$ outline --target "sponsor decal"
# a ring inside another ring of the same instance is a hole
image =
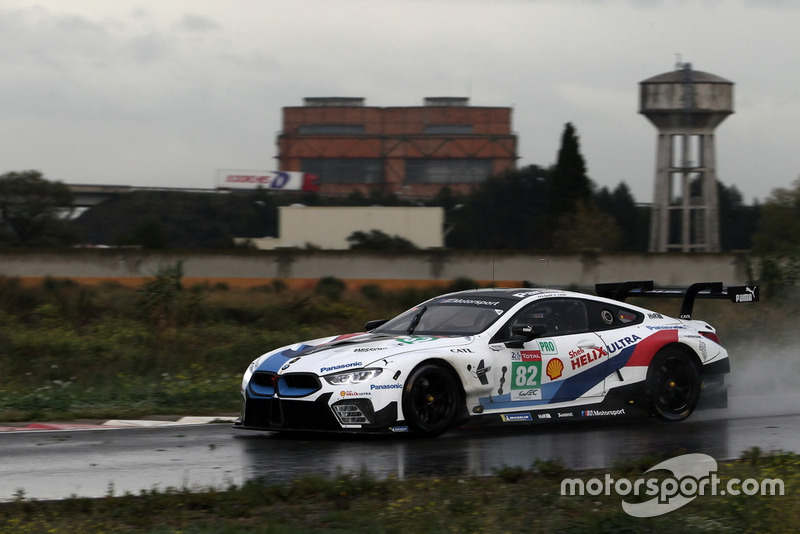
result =
[[[635,344],[642,340],[640,337],[634,334],[634,335],[625,337],[611,343],[607,345],[608,351],[609,354],[613,354],[627,347]]]
[[[513,422],[528,421],[532,421],[533,419],[530,413],[524,413],[522,414],[501,414],[501,418],[503,422]]]
[[[649,330],[655,331],[664,330],[674,330],[683,329],[684,327],[680,325],[670,325],[668,326],[647,326],[645,327]]]
[[[354,352],[370,352],[375,351],[386,350],[386,347],[365,347],[361,348],[357,348],[352,351]]]
[[[753,302],[756,300],[755,296],[757,287],[752,288],[746,287],[745,288],[746,293],[736,294],[735,297],[735,303],[746,302]]]
[[[491,369],[491,366],[485,366],[485,362],[482,358],[476,368],[473,368],[469,363],[467,366],[467,370],[471,372],[475,378],[479,380],[482,385],[488,385],[488,379],[486,375]]]
[[[342,390],[339,395],[343,398],[348,397],[369,396],[371,394],[368,392],[357,392],[349,390]]]
[[[511,401],[542,400],[542,393],[540,388],[536,388],[534,389],[526,389],[522,390],[512,389],[511,392]]]
[[[402,389],[404,385],[400,384],[371,384],[370,386],[370,390],[383,390]]]
[[[539,388],[541,384],[542,354],[540,350],[532,350],[528,351],[518,351],[512,352],[511,356],[512,366],[511,371],[513,377],[511,387],[512,392],[516,390]]]
[[[712,375],[710,376],[704,376],[702,383],[702,389],[718,388],[724,386],[724,378],[721,376],[716,376]]]
[[[410,427],[406,426],[397,426],[395,427],[390,427],[390,431],[393,432],[408,432]]]
[[[559,413],[558,412],[557,417],[562,418],[567,418],[574,417],[574,413],[572,412],[567,412],[565,413]]]
[[[503,387],[506,381],[505,375],[508,370],[508,366],[503,366],[501,370],[502,374],[499,382],[500,386],[498,390],[498,395],[503,395]]]
[[[328,367],[322,367],[319,372],[324,373],[345,369],[364,366],[362,362],[351,362],[351,363],[336,365]]]
[[[613,416],[625,415],[625,410],[623,407],[622,409],[612,410],[589,410],[581,411],[580,414],[583,417]]]
[[[554,355],[558,354],[557,347],[555,343],[552,339],[541,339],[537,340],[541,353],[545,355]]]
[[[580,348],[569,352],[571,366],[572,370],[578,369],[586,365],[599,359],[603,356],[609,356],[604,347],[595,347],[597,348],[587,349]]]
[[[564,364],[561,360],[557,358],[552,358],[548,363],[546,367],[546,373],[550,380],[555,380],[561,377],[564,368]]]
[[[496,306],[500,304],[500,301],[489,301],[474,299],[452,298],[449,298],[438,301],[438,304],[464,304],[480,306]]]
[[[648,318],[653,319],[663,319],[663,315],[659,313],[654,312],[651,312],[647,313]]]
[[[399,346],[426,342],[433,341],[437,340],[437,337],[423,336],[407,336],[409,337],[397,338],[394,340],[401,345]]]
[[[539,419],[551,419],[551,415],[548,413],[541,413],[537,415]]]
[[[455,349],[450,349],[450,352],[455,353],[473,353],[473,351],[471,349],[467,348],[453,348]]]

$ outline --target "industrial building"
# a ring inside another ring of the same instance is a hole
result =
[[[445,186],[458,193],[468,193],[474,185],[484,181],[490,176],[514,169],[517,158],[517,137],[511,130],[512,109],[508,107],[481,107],[469,105],[469,99],[460,97],[426,97],[422,106],[410,107],[380,107],[366,106],[364,98],[327,97],[323,98],[305,98],[303,106],[283,107],[283,129],[278,138],[278,163],[280,171],[298,171],[316,175],[322,195],[346,195],[357,191],[363,193],[396,194],[410,198],[428,198],[434,196]]]

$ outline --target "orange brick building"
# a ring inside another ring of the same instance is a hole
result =
[[[319,176],[321,194],[344,195],[357,191],[367,194],[371,192],[394,193],[407,197],[422,198],[434,196],[445,185],[455,192],[468,193],[472,186],[506,170],[514,169],[517,157],[517,137],[511,132],[511,107],[471,107],[467,98],[438,97],[425,99],[423,107],[365,107],[363,98],[304,98],[304,106],[283,108],[283,131],[278,137],[278,164],[281,171],[301,171]]]

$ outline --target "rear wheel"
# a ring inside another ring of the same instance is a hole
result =
[[[693,412],[697,405],[700,396],[701,382],[700,372],[697,365],[690,356],[679,350],[672,348],[667,348],[657,353],[653,359],[648,369],[646,381],[647,397],[651,411],[662,420],[673,422],[683,420]]]
[[[420,433],[430,436],[438,435],[444,432],[454,424],[458,411],[458,405],[460,401],[459,385],[451,373],[442,366],[433,364],[425,364],[414,370],[405,384],[403,395],[403,410],[405,418],[411,430]]]

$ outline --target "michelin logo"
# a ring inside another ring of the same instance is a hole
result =
[[[524,413],[522,414],[501,414],[501,418],[503,422],[512,422],[529,421],[533,420],[531,413]]]

